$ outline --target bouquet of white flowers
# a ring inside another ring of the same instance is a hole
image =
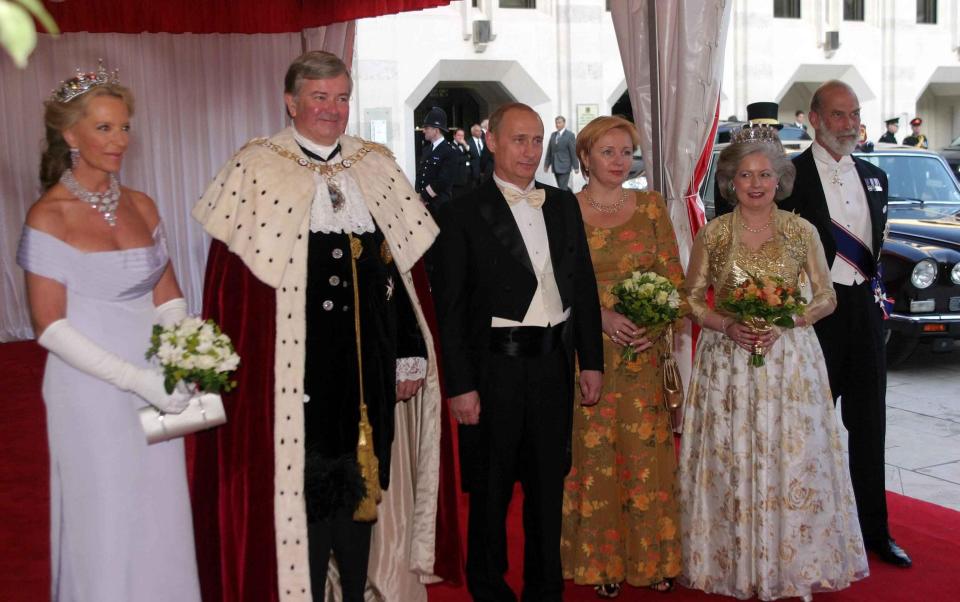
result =
[[[182,381],[188,385],[195,385],[198,390],[207,393],[217,393],[231,390],[237,384],[228,377],[238,366],[240,360],[228,336],[222,333],[218,325],[210,320],[203,320],[197,317],[189,317],[172,326],[154,325],[151,340],[151,345],[146,354],[147,360],[156,357],[164,373],[166,391],[172,394],[178,382]]]
[[[647,328],[647,338],[654,341],[666,326],[676,320],[680,314],[680,299],[677,289],[670,280],[654,272],[635,272],[630,277],[615,285],[610,292],[619,299],[614,309],[639,326]],[[637,355],[633,348],[628,346],[624,349],[623,358],[630,361],[635,360]]]

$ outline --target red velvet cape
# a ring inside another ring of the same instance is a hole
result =
[[[269,602],[278,601],[274,517],[274,448],[273,425],[274,404],[275,290],[254,277],[238,256],[229,251],[223,243],[214,240],[209,251],[204,290],[203,317],[215,320],[232,340],[242,361],[235,377],[237,388],[223,396],[229,424],[187,438],[187,457],[202,596],[206,602],[255,600]],[[459,532],[453,446],[447,404],[442,404],[440,497],[438,506],[435,574],[458,584],[462,581],[462,549]],[[421,263],[413,269],[419,297],[431,329],[435,331],[435,317]]]

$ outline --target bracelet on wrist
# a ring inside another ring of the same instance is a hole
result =
[[[729,317],[725,317],[723,318],[722,318],[720,331],[724,334],[726,334],[727,327],[730,325],[727,323],[731,321]]]

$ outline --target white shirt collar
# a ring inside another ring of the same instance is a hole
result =
[[[557,137],[562,136],[562,134],[566,131],[565,128],[565,127],[558,130],[557,131]]]
[[[443,136],[439,136],[436,140],[432,142],[432,148],[435,149],[442,143],[446,140]]]
[[[827,149],[822,146],[819,142],[815,140],[812,145],[812,153],[815,160],[820,162],[833,168],[834,167],[854,164],[852,157],[849,155],[842,156],[838,162]]]
[[[333,145],[328,146],[319,144],[310,140],[298,132],[294,126],[293,129],[293,135],[296,142],[303,148],[323,158],[328,158],[339,143],[339,136]]]
[[[509,188],[517,191],[521,193],[525,193],[530,191],[535,188],[535,179],[531,180],[527,186],[522,189],[519,187],[500,178],[494,173],[493,178],[497,186],[501,189],[505,188]]]

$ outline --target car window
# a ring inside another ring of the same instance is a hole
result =
[[[936,205],[943,205],[943,215],[953,214],[960,203],[960,188],[950,172],[938,158],[920,155],[877,154],[879,155],[862,155],[861,158],[870,162],[884,170],[888,174],[889,186],[889,196],[892,203],[899,201],[922,201],[927,211],[938,211]]]
[[[949,146],[960,146],[960,137],[958,137],[952,141]]]

